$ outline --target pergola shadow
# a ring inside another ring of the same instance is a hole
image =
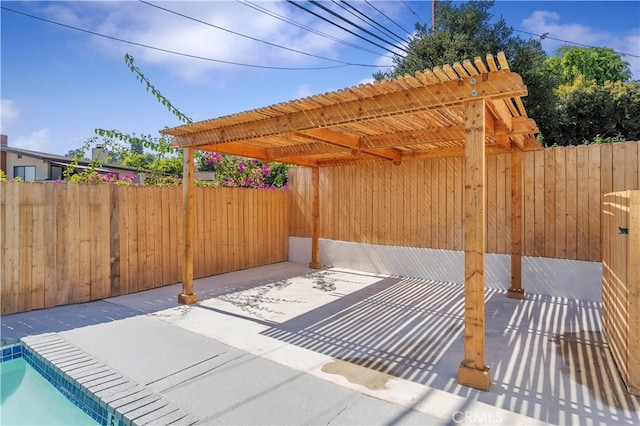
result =
[[[492,367],[492,383],[488,393],[457,384],[456,375],[464,336],[464,289],[462,285],[402,277],[389,277],[323,306],[265,330],[262,334],[273,338],[364,367],[555,424],[616,423],[640,424],[640,399],[628,394],[600,333],[601,304],[557,297],[530,295],[524,300],[508,299],[503,291],[487,290],[485,295],[487,323],[487,361]],[[331,286],[321,272],[314,274],[318,286]]]

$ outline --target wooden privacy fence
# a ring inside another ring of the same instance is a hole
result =
[[[388,163],[320,169],[320,238],[376,244],[463,250],[463,158],[435,158],[404,162],[398,166]],[[601,261],[601,210],[604,194],[614,191],[638,189],[640,185],[638,166],[640,157],[639,142],[550,148],[540,151],[523,153],[523,255],[594,261]],[[511,181],[511,154],[487,155],[487,252],[508,254],[510,249]],[[290,236],[310,237],[311,169],[292,169],[290,184],[291,202]]]
[[[9,182],[0,184],[1,210],[1,285],[2,315],[65,304],[85,302],[176,283],[181,280],[182,196],[181,187],[160,187]],[[201,277],[288,260],[288,205],[287,192],[231,188],[196,188],[196,207],[194,276]]]
[[[179,282],[181,267],[182,188],[11,182],[0,184],[1,286],[2,314],[99,299]],[[404,162],[398,166],[387,163],[321,169],[320,231],[322,238],[378,244],[463,250],[462,158],[440,158]],[[557,148],[523,154],[523,255],[602,261],[602,205],[606,192],[640,189],[638,168],[640,153],[638,141],[612,144]],[[289,192],[223,188],[196,188],[196,237],[194,253],[194,276],[199,277],[288,260],[288,236],[310,237],[311,169],[291,169]],[[511,154],[488,155],[487,160],[487,252],[509,253],[510,232]]]
[[[640,191],[625,191],[605,195],[604,200],[603,221],[603,331],[619,370],[630,393],[640,396]]]

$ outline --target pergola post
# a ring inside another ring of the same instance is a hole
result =
[[[183,194],[183,259],[182,282],[182,293],[178,295],[178,303],[183,304],[194,304],[197,300],[197,295],[193,293],[193,250],[194,228],[194,157],[193,148],[183,148],[183,180],[182,184]]]
[[[522,245],[522,152],[516,149],[511,156],[511,285],[508,291],[508,298],[523,299],[525,294],[522,285],[522,261],[521,259]]]
[[[485,390],[490,388],[490,368],[484,364],[485,348],[485,261],[486,239],[486,178],[485,133],[486,103],[483,98],[465,103],[465,114],[464,217],[465,284],[464,347],[464,358],[458,370],[458,382],[463,385]]]
[[[312,170],[312,176],[313,196],[311,218],[311,261],[308,266],[313,269],[321,269],[321,264],[319,260],[319,214],[320,208],[319,204],[320,190],[320,185],[319,168],[315,166]]]

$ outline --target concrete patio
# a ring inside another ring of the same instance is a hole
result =
[[[51,332],[142,386],[176,404],[205,424],[640,424],[640,398],[628,395],[600,332],[601,307],[598,303],[558,297],[528,294],[525,300],[508,299],[502,291],[486,290],[486,361],[491,367],[491,388],[486,393],[457,384],[457,369],[462,358],[464,286],[456,284],[335,269],[311,270],[301,263],[286,262],[197,280],[194,287],[200,301],[190,306],[176,305],[179,284],[96,302],[2,316],[2,344],[27,336]]]

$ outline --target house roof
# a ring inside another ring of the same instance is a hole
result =
[[[73,160],[73,158],[65,156],[29,150],[3,145],[0,146],[0,150],[6,152],[38,159],[57,165],[64,167],[68,166]],[[139,172],[137,168],[118,164],[109,164],[105,163],[100,166],[102,167],[95,170],[106,172],[118,170],[135,173]],[[78,168],[85,168],[91,164],[91,160],[82,159],[78,161]]]
[[[176,148],[191,148],[255,158],[268,162],[273,161],[316,167],[387,161],[400,162],[413,159],[464,155],[465,139],[465,102],[480,99],[486,100],[486,112],[485,140],[487,153],[508,152],[517,148],[524,151],[542,149],[541,145],[535,138],[538,128],[534,120],[527,116],[521,97],[527,95],[527,89],[519,75],[510,70],[505,55],[501,52],[495,56],[487,55],[484,61],[478,57],[472,61],[468,60],[397,78],[354,87],[181,126],[160,131],[174,137],[172,146]]]

